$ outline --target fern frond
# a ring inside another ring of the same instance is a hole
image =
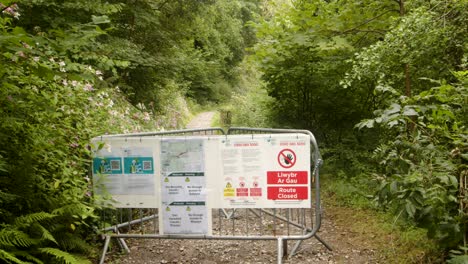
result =
[[[22,264],[26,264],[29,262],[24,262],[17,258],[12,254],[8,252],[1,249],[0,250],[0,260],[1,262],[10,263]]]
[[[79,262],[81,264],[92,264],[90,260],[85,257],[79,255],[75,255],[75,257]]]
[[[77,215],[81,216],[85,212],[89,214],[90,212],[91,214],[94,209],[93,208],[82,203],[77,202],[75,203],[71,203],[56,209],[52,211],[53,214],[58,215]]]
[[[9,193],[4,192],[0,190],[0,202],[4,202],[9,203],[14,201],[20,196],[16,195]]]
[[[44,212],[36,212],[38,213],[33,213],[17,217],[15,220],[15,225],[20,226],[28,226],[32,224],[33,223],[51,219],[57,216],[57,215]]]
[[[64,250],[71,251],[90,252],[92,249],[92,247],[79,237],[69,233],[63,232],[55,235],[56,238],[58,243]]]
[[[38,230],[41,234],[41,239],[46,240],[53,242],[57,245],[59,245],[58,244],[54,236],[45,228],[41,225],[37,223],[36,222],[33,226],[33,227],[38,229]]]
[[[0,230],[0,247],[4,246],[23,247],[29,247],[38,243],[39,241],[36,239],[31,238],[29,235],[19,230],[7,228],[3,228],[5,229]]]
[[[69,253],[56,248],[38,248],[39,252],[44,253],[56,259],[63,263],[68,264],[82,264],[81,259],[80,260],[73,255]]]
[[[33,263],[40,264],[44,264],[44,262],[30,254],[29,252],[25,251],[14,251],[10,252],[12,253],[16,256],[22,257],[21,258],[32,262]],[[31,262],[26,262],[29,263]]]

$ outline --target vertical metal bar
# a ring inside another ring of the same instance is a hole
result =
[[[249,226],[249,220],[248,215],[249,209],[244,209],[246,212],[246,217],[245,215],[246,219],[246,235],[249,236],[249,230],[248,232]]]
[[[291,209],[287,209],[286,213],[287,215],[287,234],[289,237],[290,233],[290,213]]]
[[[260,218],[259,216],[260,224],[260,235],[263,235],[264,233],[263,218],[263,214],[262,210],[259,210]]]
[[[222,209],[218,209],[218,227],[219,235],[222,235],[222,219],[221,212],[222,214]]]
[[[128,224],[129,228],[129,232],[131,232],[132,228],[131,226],[132,216],[133,213],[131,208],[128,209],[129,213],[128,220],[129,226]]]
[[[273,218],[274,216],[273,221],[273,235],[276,236],[276,219],[277,221],[276,214],[276,208],[273,208],[274,215]]]
[[[123,222],[123,209],[121,208],[119,208],[117,216],[117,220],[118,224],[124,223]],[[120,213],[120,218],[119,216]]]
[[[277,243],[278,243],[277,246],[277,263],[280,264],[282,263],[283,255],[283,243],[282,238],[279,237]]]
[[[101,257],[99,264],[104,264],[104,262],[106,255],[110,240],[111,237],[107,235],[106,234],[105,241]]]
[[[159,213],[157,208],[153,208],[154,211],[153,211],[155,215],[158,214],[158,219],[156,220],[156,218],[157,217],[153,218],[153,234],[157,235],[156,234],[156,228],[158,228],[159,230],[158,222],[157,220],[159,220],[159,216],[158,212]]]
[[[306,209],[304,209],[306,208],[302,209],[301,220],[303,226],[307,226],[306,217]],[[308,209],[311,210],[313,209]],[[312,224],[311,227],[312,229]]]
[[[232,225],[232,234],[235,235],[235,224],[234,209],[231,215]]]
[[[140,233],[146,234],[145,233],[145,231],[143,223],[143,209],[141,208],[139,209],[140,221]]]

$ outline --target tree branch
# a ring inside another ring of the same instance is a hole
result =
[[[388,9],[388,10],[374,17],[369,19],[358,25],[350,29],[343,31],[342,34],[347,34],[347,33],[356,31],[359,27],[363,26],[371,22],[388,13],[395,10],[392,9]],[[385,34],[382,32],[378,32],[378,30],[374,30],[374,31],[379,33],[381,34]],[[362,30],[360,30],[364,32],[366,31]],[[368,30],[371,31],[373,31],[372,30]]]
[[[6,6],[2,9],[1,9],[0,13],[4,13],[2,12],[9,8],[18,3],[14,2],[10,4],[11,5]]]

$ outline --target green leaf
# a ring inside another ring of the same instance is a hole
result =
[[[0,249],[0,260],[4,260],[10,262],[8,263],[25,264],[30,262],[24,262],[17,258],[12,254],[2,249]]]
[[[406,211],[409,217],[413,218],[416,211],[416,207],[408,200],[407,199],[405,206]]]
[[[92,18],[93,24],[99,25],[97,24],[107,24],[111,22],[109,18],[107,18],[109,17],[104,15],[102,16],[96,16],[92,15]]]
[[[39,248],[38,250],[43,253],[47,254],[53,257],[58,260],[62,261],[67,264],[79,264],[83,263],[82,260],[78,260],[75,256],[67,252],[60,250],[56,248]]]
[[[418,114],[412,107],[406,106],[405,106],[403,111],[403,115],[408,116],[418,116]]]

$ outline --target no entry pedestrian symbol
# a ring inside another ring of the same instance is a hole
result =
[[[277,158],[279,165],[284,168],[290,168],[294,166],[296,162],[296,155],[294,151],[290,149],[284,149],[280,151]]]

